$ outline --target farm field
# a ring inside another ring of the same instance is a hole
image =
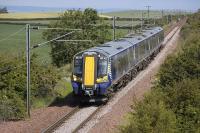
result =
[[[61,13],[57,12],[34,12],[32,13],[12,13],[0,14],[0,19],[42,19],[49,18],[47,19],[52,18],[58,18]]]
[[[25,25],[1,24],[0,25],[0,52],[3,53],[8,53],[14,55],[18,55],[24,53],[25,53],[26,47],[26,40]],[[44,32],[40,30],[34,31],[36,30],[32,30],[31,33],[31,45],[33,45],[44,41],[46,40],[42,39],[42,32]],[[46,60],[46,61],[50,61],[49,55],[50,49],[50,47],[49,46],[45,46],[40,48],[39,48],[33,51],[32,52],[32,53],[36,53],[39,57],[47,57]],[[21,31],[16,34],[12,36],[11,35],[17,31]],[[24,29],[21,28],[25,27],[24,28]]]
[[[0,19],[3,20],[9,19],[13,20],[28,19],[26,20],[35,19],[54,19],[59,17],[62,13],[63,12],[31,12],[21,13],[17,12],[19,13],[12,13],[0,14]],[[101,17],[109,18],[113,17],[111,16],[105,15],[103,14],[98,15]]]
[[[55,21],[57,20],[0,20],[0,24],[15,24],[22,25],[26,24],[41,25],[47,25],[51,22]]]
[[[122,11],[114,12],[104,13],[104,15],[111,16],[115,16],[129,18],[141,18],[142,16],[142,12],[144,12],[144,17],[148,18],[146,17],[148,17],[147,10],[128,10],[126,11]],[[151,11],[153,10],[151,10],[149,14],[150,18],[160,18],[162,17],[162,11],[156,10]],[[181,12],[173,11],[164,11],[164,14],[163,15],[166,15],[170,14],[174,15],[179,13]]]

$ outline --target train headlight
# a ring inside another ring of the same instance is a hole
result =
[[[74,74],[72,80],[74,81],[81,82],[82,80],[83,79],[75,75]]]
[[[77,76],[75,75],[73,75],[73,81],[77,81]]]
[[[97,80],[97,83],[107,82],[108,80],[108,76],[104,76],[101,78],[97,78],[96,82]]]

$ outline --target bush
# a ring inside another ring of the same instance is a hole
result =
[[[14,92],[9,91],[7,92],[4,91],[4,93],[1,89],[0,94],[0,119],[5,119],[3,120],[12,119],[20,119],[25,117],[26,115],[26,110],[24,100],[21,99],[19,95],[18,95]]]
[[[26,111],[26,107],[25,103],[26,99],[26,70],[25,59],[24,59],[20,57],[10,57],[6,55],[0,55],[0,109],[0,118],[3,119],[18,119],[25,118]],[[33,103],[33,99],[39,98],[43,98],[56,95],[54,88],[57,82],[58,76],[56,72],[54,67],[50,66],[41,66],[34,60],[36,60],[36,56],[34,54],[31,58],[31,84],[30,88],[31,92],[31,103]]]
[[[194,132],[198,130],[200,131],[200,87],[200,79],[192,79],[194,80],[188,79],[184,79],[183,81],[175,83],[173,86],[173,87],[166,88],[167,92],[165,93],[167,97],[165,98],[166,100],[167,105],[169,105],[169,106],[176,115],[178,123],[178,128],[180,131],[181,132]]]
[[[137,103],[130,115],[129,123],[127,126],[123,126],[121,129],[121,132],[132,133],[148,133],[152,132],[159,133],[171,133],[176,131],[176,119],[175,115],[172,111],[167,109],[165,104],[162,99],[163,99],[162,93],[158,91],[151,91],[153,92],[149,94],[143,99],[145,100],[138,103]]]

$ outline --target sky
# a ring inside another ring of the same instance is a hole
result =
[[[53,7],[72,8],[85,8],[89,7],[99,9],[124,9],[145,9],[146,7],[144,6],[149,5],[151,6],[151,9],[172,9],[191,10],[196,10],[200,8],[200,0],[0,0],[0,5],[3,6],[30,6],[49,7]]]

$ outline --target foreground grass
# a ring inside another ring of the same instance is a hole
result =
[[[56,102],[57,99],[63,99],[67,96],[72,92],[72,87],[70,81],[69,81],[64,78],[65,79],[60,80],[57,84],[55,88],[56,94],[58,96],[51,96],[44,98],[35,99],[34,98],[32,107],[33,109],[37,108],[46,107],[50,105],[54,102]]]

